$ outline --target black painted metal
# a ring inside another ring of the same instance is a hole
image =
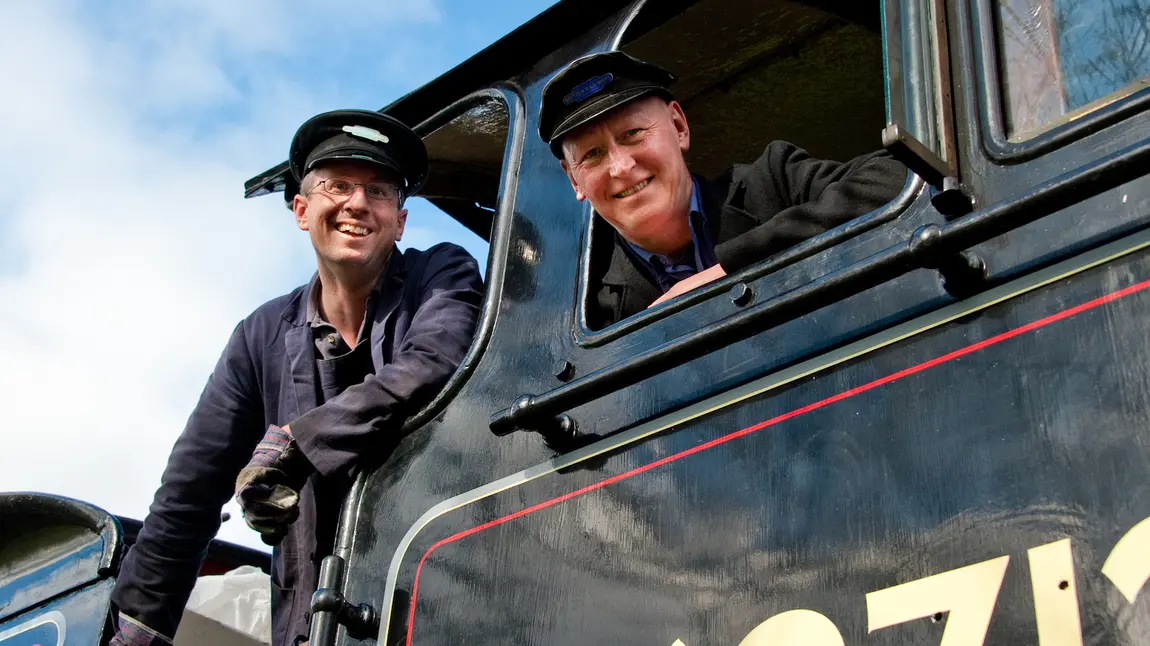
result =
[[[962,184],[954,177],[944,177],[942,185],[942,189],[931,196],[931,204],[937,211],[948,218],[952,219],[966,215],[974,210],[973,197],[969,188]]]
[[[325,590],[325,599],[332,594],[337,595],[339,601],[344,601],[342,591],[346,578],[347,562],[351,557],[355,519],[365,483],[364,477],[361,473],[354,481],[345,498],[340,512],[333,554],[323,558],[317,580],[317,587],[312,603],[312,616],[309,634],[309,643],[319,646],[328,646],[335,643],[340,625],[346,625],[332,608],[330,599],[325,600],[317,609],[315,595]],[[352,619],[358,637],[364,619],[378,629],[379,615],[371,604],[360,604],[361,617]],[[369,608],[372,614],[366,614]],[[334,610],[342,609],[341,605]]]
[[[325,586],[322,579],[319,587],[313,594],[311,604],[313,616],[309,642],[324,645],[333,643],[337,626],[343,626],[351,637],[361,639],[371,637],[378,633],[380,623],[378,614],[372,605],[364,603],[355,606],[346,600],[338,590]],[[326,575],[329,580],[337,570],[336,578],[342,578],[343,560],[335,556],[328,556],[324,560],[321,576]]]
[[[311,607],[312,615],[308,642],[317,646],[329,646],[334,643],[339,622],[337,614],[346,602],[338,589],[342,585],[345,566],[344,559],[336,555],[329,555],[322,560],[317,582],[317,589],[312,596]]]
[[[392,106],[419,121],[495,79],[509,99],[513,122],[489,269],[489,290],[478,340],[448,389],[404,427],[407,435],[382,466],[363,475],[345,507],[337,552],[348,564],[341,594],[389,613],[381,629],[387,643],[471,643],[738,643],[758,621],[783,611],[809,607],[830,616],[850,643],[937,643],[942,620],[867,634],[863,593],[1008,552],[1013,559],[987,643],[1033,643],[1032,593],[1020,564],[1031,546],[1071,536],[1077,561],[1091,566],[1079,582],[1088,643],[1137,644],[1146,599],[1126,609],[1097,574],[1099,559],[1145,509],[1137,434],[1144,370],[1138,354],[1114,353],[1106,341],[1137,345],[1143,299],[1043,331],[1016,350],[1000,349],[981,360],[761,435],[752,443],[688,459],[482,531],[490,523],[613,477],[864,382],[1150,275],[1146,258],[1118,262],[978,313],[875,354],[639,441],[611,446],[638,425],[807,360],[1150,226],[1150,186],[1143,176],[1147,117],[1128,99],[1114,113],[1059,130],[1060,143],[1003,158],[983,129],[995,113],[982,109],[998,90],[983,39],[988,27],[974,1],[947,3],[952,89],[958,174],[945,174],[940,191],[926,192],[914,176],[896,203],[730,277],[601,331],[585,328],[587,209],[576,202],[548,150],[533,136],[539,88],[567,60],[634,40],[626,30],[647,31],[691,3],[597,4],[560,22],[536,22],[515,33],[524,49],[503,42]],[[949,110],[927,39],[940,36],[925,0],[884,1],[892,119],[933,150]],[[527,392],[563,392],[677,343],[700,344],[660,371],[599,386],[546,412],[541,438],[521,433],[498,439],[478,428],[493,410]],[[538,473],[555,452],[596,456],[516,485],[498,480],[515,472]],[[745,324],[740,342],[713,331],[771,304],[778,318]],[[484,486],[496,492],[472,503],[459,497]],[[337,630],[337,644],[373,643]],[[1076,452],[1060,448],[1079,436],[1092,438]],[[1091,389],[1108,383],[1118,398]],[[1118,503],[1124,485],[1132,503]]]
[[[754,299],[754,290],[745,283],[741,282],[733,286],[729,292],[732,303],[740,307],[744,307],[752,303]]]
[[[521,97],[506,85],[491,89],[507,104],[509,115],[507,147],[503,168],[503,178],[499,190],[499,209],[492,229],[485,282],[489,295],[484,301],[474,338],[459,368],[444,387],[428,405],[405,421],[404,429],[409,432],[424,425],[437,414],[462,386],[487,348],[501,301],[500,295],[506,271],[511,221],[515,204],[513,196],[517,189],[527,119]],[[433,116],[432,125],[441,123]],[[495,96],[484,92],[482,96]]]
[[[894,245],[856,264],[827,274],[804,286],[761,303],[712,326],[681,337],[542,394],[521,396],[513,406],[493,414],[489,425],[496,435],[504,435],[516,429],[529,428],[533,419],[546,418],[635,383],[890,280],[918,268],[941,266],[947,257],[996,236],[1139,177],[1150,164],[1150,139],[1094,162],[1079,171],[1064,174],[1032,190],[1013,202],[996,205],[946,225],[925,225],[904,242]]]
[[[1138,342],[1145,297],[1037,333],[1014,350],[1006,345],[961,369],[947,370],[774,429],[592,490],[601,483],[858,385],[1150,276],[1150,262],[1141,255],[1068,279],[772,390],[637,440],[632,433],[745,387],[960,302],[956,299],[1016,280],[1150,227],[1150,182],[1143,175],[1145,124],[1138,116],[1023,163],[999,164],[983,149],[967,2],[949,6],[959,191],[942,198],[913,175],[898,202],[738,274],[594,333],[583,326],[588,210],[570,198],[568,182],[534,132],[539,89],[560,65],[573,58],[628,42],[627,25],[657,26],[659,16],[620,2],[614,15],[568,39],[547,40],[554,52],[524,60],[505,83],[521,98],[524,139],[511,138],[514,187],[502,193],[491,268],[509,268],[489,288],[481,345],[430,414],[422,413],[384,465],[365,474],[339,534],[349,542],[344,596],[384,611],[382,643],[537,643],[736,644],[763,618],[800,607],[830,616],[849,643],[931,643],[946,623],[930,621],[867,634],[864,593],[1006,553],[1012,560],[986,643],[1035,643],[1026,549],[1072,536],[1079,578],[1086,643],[1137,644],[1147,601],[1128,607],[1096,573],[1100,560],[1132,522],[1150,513],[1141,502],[1142,356],[1105,349]],[[819,308],[758,329],[693,359],[554,411],[580,423],[572,436],[494,435],[481,428],[494,411],[526,393],[552,391],[572,371],[566,387],[798,293],[833,275],[842,293]],[[935,141],[925,1],[884,2],[888,42],[899,43],[888,69],[907,130],[921,141]],[[856,269],[878,258],[896,278],[862,291]],[[1115,459],[1094,438],[1076,453],[1060,448],[1075,437],[1107,438]],[[1128,383],[1117,400],[1094,390],[1094,384]],[[740,283],[754,296],[749,306],[732,299]],[[1128,485],[1134,501],[1123,508],[1115,492]],[[339,633],[339,645],[374,643]],[[923,259],[910,251],[916,230]]]
[[[611,453],[593,468],[558,471],[440,514],[417,534],[400,586],[419,582],[408,628],[413,644],[466,642],[511,643],[739,644],[762,620],[801,608],[827,616],[848,644],[937,644],[955,615],[915,620],[880,630],[869,630],[867,594],[1005,555],[1010,558],[988,628],[987,644],[1038,644],[1029,549],[1069,538],[1073,551],[1072,569],[1086,645],[1144,644],[1148,599],[1127,603],[1099,571],[1119,538],[1150,514],[1150,454],[1145,443],[1146,381],[1136,381],[1150,363],[1142,320],[1150,311],[1150,291],[1139,292],[1059,320],[1043,321],[1150,279],[1150,257],[1144,251],[1005,303],[778,389],[761,393]],[[978,349],[978,345],[1038,323],[1040,327]],[[966,348],[968,354],[931,366],[931,362]]]
[[[935,262],[933,268],[938,271],[942,280],[942,286],[947,292],[958,298],[965,298],[981,291],[987,287],[988,268],[984,259],[977,254],[967,251],[963,251],[956,254],[944,255]]]

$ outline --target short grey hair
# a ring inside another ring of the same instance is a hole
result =
[[[298,193],[302,196],[306,196],[308,192],[310,192],[316,182],[315,170],[307,172],[300,182]]]

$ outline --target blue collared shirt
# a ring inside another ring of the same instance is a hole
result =
[[[689,216],[692,235],[690,248],[686,249],[678,261],[673,261],[669,256],[648,251],[635,244],[625,240],[625,248],[655,280],[661,289],[665,293],[676,283],[718,264],[707,226],[706,215],[702,208],[700,192],[697,181],[693,177]]]

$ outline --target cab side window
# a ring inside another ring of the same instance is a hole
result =
[[[1014,142],[1025,140],[1145,88],[1150,77],[1150,0],[995,0],[1001,80],[1005,97],[1003,109],[1008,140]]]
[[[405,233],[405,243],[421,248],[449,238],[467,248],[478,261],[482,270],[486,265],[488,247],[498,206],[499,192],[509,127],[509,115],[506,103],[494,93],[483,92],[461,100],[420,127],[429,156],[429,178],[420,195],[412,200],[409,210],[416,209],[441,212],[451,216],[424,220],[435,223],[422,229],[419,217],[409,216],[408,228],[416,227],[415,236],[426,235],[427,240],[415,239]]]
[[[722,188],[740,184],[738,165],[755,164],[755,178],[768,167],[780,177],[762,178],[762,185],[774,183],[792,204],[810,201],[809,193],[821,193],[822,185],[790,162],[807,158],[843,162],[882,149],[881,132],[887,120],[881,2],[808,3],[785,0],[745,0],[734,9],[728,0],[701,0],[672,17],[663,3],[649,2],[624,33],[619,50],[668,70],[678,76],[671,89],[685,112],[690,131],[690,148],[685,157],[690,172]],[[619,277],[619,244],[613,229],[599,216],[591,220],[583,319],[590,334],[638,314],[636,304],[658,296],[658,289]],[[726,243],[772,216],[758,211],[743,223],[726,214],[715,228],[714,245]],[[778,237],[793,246],[827,229],[797,226]],[[756,264],[774,256],[787,246],[775,243],[760,259],[758,252],[742,254],[743,263],[754,254]],[[899,165],[894,187],[890,200],[906,180],[905,169]],[[737,213],[742,204],[723,202],[724,214]],[[779,162],[763,163],[769,150],[779,151]],[[875,207],[867,206],[849,217],[870,213]],[[707,227],[720,214],[707,213]]]

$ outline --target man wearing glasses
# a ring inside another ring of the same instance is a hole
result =
[[[364,459],[380,460],[396,445],[404,419],[435,396],[461,361],[474,333],[483,287],[476,262],[463,248],[444,242],[425,251],[397,249],[406,221],[405,199],[420,189],[428,174],[427,152],[420,138],[396,119],[370,111],[344,110],[317,115],[301,126],[291,144],[288,163],[300,188],[290,204],[298,227],[308,235],[316,252],[317,272],[309,283],[263,305],[237,326],[171,455],[161,483],[137,541],[124,560],[112,599],[119,614],[113,645],[156,646],[172,641],[207,545],[219,528],[221,506],[234,494],[248,523],[273,549],[272,584],[272,645],[287,646],[307,639],[310,597],[317,585],[318,563],[332,550],[340,503]]]

